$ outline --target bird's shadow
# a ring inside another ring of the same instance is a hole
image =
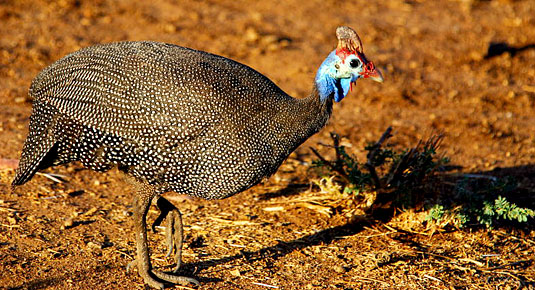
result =
[[[58,285],[62,283],[64,280],[68,278],[68,275],[62,275],[64,276],[60,276],[42,279],[36,279],[31,281],[27,283],[22,284],[21,286],[8,287],[5,289],[12,290],[18,290],[27,289],[31,290],[36,289],[41,289],[49,287],[53,287]]]
[[[322,245],[329,244],[336,238],[354,235],[362,231],[367,223],[356,223],[352,224],[346,224],[325,229],[313,234],[303,236],[300,238],[285,242],[280,240],[274,245],[255,251],[242,251],[238,254],[230,256],[219,258],[188,264],[185,266],[189,269],[193,269],[200,270],[205,269],[222,264],[230,263],[238,260],[242,260],[249,263],[259,260],[271,259],[276,260],[294,251],[317,245]],[[213,282],[213,278],[201,277],[197,277],[200,282]]]
[[[343,225],[331,227],[320,231],[313,234],[305,235],[299,238],[288,241],[279,241],[275,244],[256,251],[242,251],[241,253],[226,257],[219,258],[188,264],[186,268],[206,269],[217,265],[229,263],[238,260],[242,260],[249,262],[265,259],[279,259],[294,251],[317,245],[327,245],[333,242],[336,238],[355,235],[361,232],[366,226],[370,227],[380,223],[384,223],[389,221],[396,216],[396,211],[379,211],[376,217],[374,214],[372,219],[355,223],[348,223]],[[531,194],[535,191],[535,165],[525,165],[521,166],[502,168],[497,168],[490,171],[481,171],[468,173],[464,175],[460,174],[446,173],[445,179],[449,184],[453,180],[460,180],[469,176],[475,176],[492,179],[497,178],[514,178],[520,183],[519,190],[509,193],[505,197],[513,202],[524,207],[535,208],[535,194]],[[522,224],[506,223],[495,226],[495,228],[514,228],[518,230],[528,232],[535,229],[535,224],[532,219],[526,224]],[[279,193],[288,193],[295,194],[296,187],[290,185],[288,189],[281,189],[278,194],[265,194],[271,198],[282,195]],[[297,188],[304,188],[300,184]],[[202,277],[199,280],[204,281]]]
[[[487,53],[484,58],[486,59],[490,59],[497,56],[501,55],[505,53],[510,53],[511,57],[515,57],[517,53],[527,50],[531,49],[535,49],[535,44],[530,44],[522,46],[517,47],[511,46],[505,42],[491,42],[489,45]]]
[[[230,256],[186,264],[182,271],[186,274],[191,274],[194,268],[198,271],[216,266],[235,262],[240,260],[249,263],[260,260],[272,259],[277,260],[295,251],[318,245],[328,245],[338,238],[352,236],[362,232],[366,226],[371,227],[380,223],[387,222],[396,216],[396,211],[381,212],[381,216],[364,221],[336,226],[324,229],[313,234],[309,234],[289,241],[279,241],[275,244],[255,251],[244,251]],[[535,165],[525,165],[515,167],[497,168],[490,171],[471,172],[470,175],[485,176],[493,178],[513,177],[521,184],[519,191],[515,191],[505,197],[524,207],[535,208]],[[20,286],[16,286],[8,289],[39,289],[47,287],[53,287],[61,284],[68,275],[42,279],[36,279]],[[528,224],[522,224],[517,230],[529,232],[535,229],[534,223],[532,219]],[[419,244],[410,244],[415,242],[410,239],[404,239],[402,235],[397,241],[405,243],[412,247],[426,251],[425,247],[421,249]],[[293,192],[299,188],[303,189],[303,185],[289,185],[287,189],[282,189],[279,193],[284,193],[298,194]],[[202,283],[219,282],[221,278],[195,277]],[[465,178],[461,175],[445,173],[447,181]],[[401,260],[415,258],[399,256],[384,263],[390,263]],[[266,193],[267,199],[282,195]],[[512,224],[499,226],[502,227],[516,227]]]

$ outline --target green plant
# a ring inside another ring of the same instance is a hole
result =
[[[515,204],[511,203],[501,196],[498,196],[498,198],[494,200],[494,204],[485,200],[483,207],[482,212],[478,219],[481,223],[491,227],[493,219],[498,219],[515,220],[519,222],[527,222],[528,217],[535,217],[535,211],[527,208],[520,208]]]
[[[518,184],[511,178],[505,178],[499,179],[486,176],[479,176],[475,177],[467,177],[460,180],[455,184],[453,201],[447,208],[443,205],[436,204],[428,209],[428,214],[426,220],[440,223],[446,219],[452,219],[457,227],[463,227],[470,223],[483,225],[491,229],[500,219],[504,220],[522,222],[527,222],[529,217],[535,217],[535,211],[528,208],[522,208],[509,201],[505,196],[511,193],[518,188]]]
[[[367,162],[359,162],[356,156],[347,153],[345,146],[340,145],[340,137],[334,133],[330,133],[334,144],[330,146],[335,152],[335,160],[329,160],[312,148],[318,159],[313,162],[313,166],[319,170],[321,176],[335,176],[337,181],[342,184],[344,193],[352,193],[356,195],[364,191],[376,191],[380,193],[388,193],[388,197],[393,197],[396,205],[400,204],[404,206],[414,203],[411,193],[422,185],[425,179],[434,174],[441,166],[449,161],[446,157],[437,155],[437,151],[443,136],[433,136],[425,141],[421,141],[413,148],[397,151],[387,146],[382,146],[391,135],[392,128],[388,128],[379,140],[365,147],[367,154]]]
[[[435,204],[430,208],[428,210],[428,214],[426,218],[424,219],[427,221],[438,221],[438,222],[442,221],[447,213],[447,210],[445,210],[444,206],[439,204]]]
[[[336,188],[338,192],[354,197],[355,205],[363,201],[370,202],[369,194],[372,193],[376,196],[370,200],[373,206],[362,207],[373,210],[386,207],[413,207],[421,203],[429,205],[426,220],[440,227],[451,225],[462,227],[469,225],[483,225],[491,229],[499,220],[525,222],[531,217],[535,217],[535,210],[519,207],[505,198],[518,189],[518,184],[511,178],[498,179],[491,176],[465,174],[463,179],[457,178],[453,186],[439,178],[433,178],[443,165],[449,162],[448,158],[437,153],[443,136],[433,136],[425,141],[421,141],[412,149],[396,150],[383,144],[392,136],[389,127],[378,141],[365,147],[367,158],[366,162],[360,162],[357,157],[348,153],[345,146],[340,144],[340,138],[336,133],[331,133],[333,144],[328,146],[334,149],[335,157],[332,161],[324,157],[316,150],[312,148],[313,153],[319,158],[313,162],[313,167],[317,169],[322,177],[329,181],[329,188]],[[436,189],[437,184],[442,187],[442,191]],[[438,197],[441,201],[437,202]]]
[[[321,177],[335,177],[337,181],[343,185],[343,193],[352,193],[357,194],[362,191],[369,189],[372,184],[371,175],[363,170],[363,164],[359,163],[356,156],[350,155],[346,152],[345,146],[340,145],[340,138],[336,133],[331,133],[334,145],[331,147],[335,149],[336,158],[333,162],[324,158],[314,149],[311,150],[320,158],[313,161],[313,167],[319,170]]]

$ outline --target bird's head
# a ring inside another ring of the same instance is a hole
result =
[[[332,51],[322,64],[319,69],[316,76],[316,83],[320,94],[320,98],[325,99],[333,93],[335,102],[341,101],[348,93],[351,89],[353,84],[360,78],[368,78],[382,83],[383,79],[380,70],[376,68],[372,61],[369,61],[364,54],[361,40],[357,33],[349,27],[345,26],[337,27],[336,33],[338,40],[338,45],[336,49]]]

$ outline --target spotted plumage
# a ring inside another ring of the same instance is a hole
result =
[[[366,68],[365,62],[358,67],[349,66],[350,50],[341,60],[334,51],[319,68],[312,94],[305,99],[296,99],[289,96],[263,75],[244,65],[223,57],[174,45],[154,42],[120,42],[89,47],[70,54],[44,69],[34,80],[30,89],[33,105],[29,134],[24,146],[13,186],[25,183],[40,169],[79,160],[85,167],[98,171],[106,171],[114,167],[129,175],[138,189],[135,210],[140,214],[135,226],[139,234],[145,235],[145,214],[152,198],[168,191],[172,191],[208,199],[224,198],[245,190],[274,173],[287,156],[308,138],[323,127],[331,116],[333,100],[340,101],[347,93],[347,85],[357,80]],[[174,282],[182,282],[151,270],[146,243],[146,236],[137,235],[138,247],[137,267],[146,282],[155,287],[163,287],[156,279]],[[181,230],[176,242],[181,244]],[[355,51],[354,55],[363,55],[362,51]]]

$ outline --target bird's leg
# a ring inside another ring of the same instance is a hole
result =
[[[163,289],[164,287],[163,283],[158,282],[151,274],[151,269],[152,267],[150,262],[149,253],[147,242],[146,221],[146,216],[151,203],[151,200],[156,194],[154,190],[148,189],[146,187],[142,187],[139,191],[134,202],[134,212],[133,216],[134,220],[134,229],[136,236],[136,243],[137,247],[136,258],[132,263],[128,265],[127,270],[130,266],[137,265],[138,271],[140,275],[144,280],[145,283],[154,288]]]
[[[175,253],[174,260],[175,260],[176,266],[173,272],[177,273],[181,265],[181,261],[183,240],[183,226],[181,214],[179,210],[170,202],[166,199],[158,195],[157,199],[156,204],[160,210],[160,214],[153,224],[152,226],[154,231],[156,226],[157,226],[161,223],[163,219],[167,217],[166,237],[168,248],[167,252],[166,257],[170,256],[174,249]]]
[[[169,249],[167,255],[168,257],[172,252],[174,248],[175,251],[175,257],[176,266],[172,273],[177,273],[181,265],[181,259],[183,240],[183,231],[181,213],[175,206],[163,197],[158,197],[157,205],[161,212],[155,223],[161,223],[162,216],[167,216],[166,238]],[[190,283],[199,286],[200,284],[197,280],[188,277],[178,276],[166,273],[160,271],[152,270],[153,274],[162,280],[177,284],[185,284]]]
[[[163,283],[159,282],[155,277],[163,281],[175,284],[186,284],[190,283],[198,286],[199,282],[192,278],[180,276],[177,276],[152,269],[149,256],[149,251],[147,242],[146,223],[146,216],[152,200],[157,193],[154,189],[148,186],[141,185],[134,203],[134,217],[137,251],[136,259],[128,265],[127,270],[132,266],[136,265],[139,273],[143,278],[145,283],[154,288],[163,289],[164,287]],[[182,225],[180,217],[175,214],[179,210],[166,200],[162,199],[168,202],[172,207],[169,211],[170,218],[173,222],[172,226],[180,235],[180,243],[175,240],[176,246],[182,246],[182,232],[181,225]],[[180,225],[180,229],[176,228],[178,223]],[[173,213],[173,207],[177,211]],[[174,235],[176,240],[178,235]]]

